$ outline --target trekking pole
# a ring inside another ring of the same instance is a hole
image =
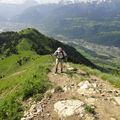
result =
[[[67,67],[68,61],[67,63],[67,58],[65,58],[65,59],[64,63],[65,61],[64,67],[67,71]]]
[[[54,62],[54,58],[52,54],[49,55],[52,57],[52,58]]]

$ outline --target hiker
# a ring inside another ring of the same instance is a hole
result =
[[[63,70],[63,63],[65,59],[67,62],[67,55],[65,51],[60,47],[58,47],[58,49],[54,52],[54,56],[56,56],[56,63],[55,68],[55,72],[56,74],[58,70],[58,66],[60,62],[61,72],[62,74]]]

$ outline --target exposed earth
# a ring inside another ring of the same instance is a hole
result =
[[[24,117],[20,119],[23,120],[120,120],[120,90],[116,88],[115,88],[109,83],[105,81],[104,81],[96,76],[89,75],[84,71],[78,70],[80,69],[75,69],[67,65],[66,68],[65,72],[63,73],[54,74],[54,70],[51,70],[48,75],[49,79],[53,86],[53,88],[49,90],[45,93],[44,97],[41,101],[33,102],[31,98],[25,102],[25,105],[30,107],[30,109],[29,110],[24,112]],[[86,81],[80,81],[79,77],[86,77]],[[70,74],[74,74],[73,76]]]

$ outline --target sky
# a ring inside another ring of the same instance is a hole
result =
[[[17,4],[21,4],[25,2],[25,0],[0,0],[0,3],[8,3]],[[40,3],[44,3],[42,4],[47,3],[56,3],[61,0],[35,0],[38,1]],[[81,1],[88,1],[86,0],[78,0]]]

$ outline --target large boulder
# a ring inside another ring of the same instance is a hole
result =
[[[54,112],[55,110],[58,114],[60,118],[64,118],[77,114],[82,114],[84,111],[84,106],[83,108],[84,103],[79,100],[68,100],[64,101],[58,101],[58,102],[54,104]]]

